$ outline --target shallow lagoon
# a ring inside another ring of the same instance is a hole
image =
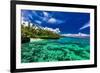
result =
[[[53,39],[47,39],[36,41],[35,41],[28,43],[23,43],[21,46],[21,62],[24,63],[39,62],[44,62],[59,61],[70,61],[74,60],[72,61],[77,60],[89,60],[90,58],[90,39],[88,38],[77,38],[65,37],[67,38]]]

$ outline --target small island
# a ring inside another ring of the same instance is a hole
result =
[[[59,33],[45,29],[41,27],[34,24],[33,23],[31,27],[31,23],[27,23],[29,24],[27,25],[26,26],[24,22],[21,26],[21,42],[23,43],[30,42],[30,39],[59,39],[61,37]]]

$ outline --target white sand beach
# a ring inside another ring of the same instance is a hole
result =
[[[30,38],[30,42],[41,41],[44,39],[36,38]]]

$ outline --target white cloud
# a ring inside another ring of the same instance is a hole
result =
[[[52,31],[56,33],[60,33],[60,32],[59,28],[53,29],[54,28],[43,27],[44,30],[47,30]]]
[[[48,21],[48,23],[56,23],[56,19],[54,18],[50,18]]]
[[[41,16],[36,13],[36,11],[32,11],[32,13],[36,16],[40,18],[40,19],[39,21],[35,21],[40,24],[40,21],[41,19],[41,23],[43,21],[47,23],[54,24],[58,24],[63,23],[63,21],[55,18],[53,17],[52,16],[52,15],[47,12],[43,11],[43,15],[45,16]]]
[[[48,23],[55,24],[59,24],[65,22],[63,21],[58,19],[51,17],[53,18],[48,19]]]
[[[41,19],[43,19],[43,17],[39,15],[36,11],[32,11],[32,13],[36,16]]]
[[[31,14],[28,14],[28,16],[30,19],[34,19],[33,18]]]
[[[48,18],[46,17],[42,17],[43,22],[44,21],[48,21]]]
[[[90,27],[90,22],[87,23],[80,28],[79,30],[82,30],[88,27]]]
[[[38,20],[36,20],[34,21],[38,24],[41,24],[42,22]]]
[[[44,11],[43,13],[44,17],[49,17],[49,14],[48,13]]]
[[[75,37],[89,37],[91,35],[83,33],[80,32],[76,34],[70,34],[72,33],[66,34],[62,34],[62,36],[66,36]]]
[[[32,11],[32,13],[36,16],[40,16],[35,12],[37,11]]]
[[[43,11],[43,16],[40,16],[36,11],[32,11],[33,14],[41,19],[41,20],[46,21],[48,20],[46,19],[49,19],[50,14],[46,13],[48,12]]]
[[[43,16],[40,16],[36,11],[32,11],[33,14],[39,18],[44,21],[47,21],[49,18],[50,14],[48,14],[48,13],[44,11],[43,14]]]

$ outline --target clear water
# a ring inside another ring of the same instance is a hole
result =
[[[67,61],[82,60],[89,60],[90,58],[90,39],[88,38],[75,38],[65,37],[67,38],[53,39],[46,39],[38,41],[31,42],[29,43],[23,43],[21,46],[21,62],[23,63],[38,62],[44,62],[59,61]]]

